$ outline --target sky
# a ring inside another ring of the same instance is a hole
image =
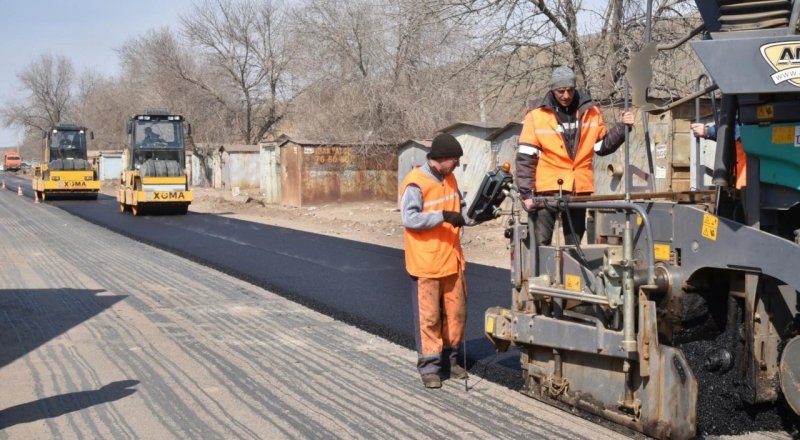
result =
[[[106,76],[116,75],[119,71],[119,59],[115,51],[130,39],[142,35],[151,29],[166,27],[177,30],[179,26],[180,15],[190,13],[195,0],[137,0],[132,2],[119,0],[0,0],[0,54],[2,58],[0,65],[0,105],[25,97],[16,75],[42,54],[63,55],[72,62],[78,76],[87,68]],[[21,131],[0,126],[0,148],[15,146],[21,143]]]

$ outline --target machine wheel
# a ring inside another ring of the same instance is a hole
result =
[[[185,215],[188,213],[188,209],[189,205],[187,204],[182,204],[177,207],[175,212],[180,215]]]
[[[800,387],[797,386],[800,384],[800,366],[798,366],[798,359],[800,359],[800,337],[796,336],[790,340],[784,348],[781,358],[779,368],[780,386],[787,403],[796,414],[800,415]]]

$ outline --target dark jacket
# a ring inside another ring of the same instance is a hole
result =
[[[526,199],[533,197],[536,191],[535,187],[536,167],[538,163],[538,155],[531,155],[518,152],[516,156],[516,179],[520,197]],[[625,135],[625,124],[617,123],[609,128],[599,147],[595,149],[595,155],[604,156],[614,153],[624,141]],[[575,112],[575,116],[584,112],[590,107],[595,105],[588,91],[576,91],[574,99],[578,104],[570,109]],[[544,108],[556,112],[559,106],[552,92],[550,90],[535,108]],[[573,145],[568,146],[571,157],[574,157],[580,138],[580,124],[578,124],[577,132],[574,137]],[[540,146],[532,146],[537,148]]]

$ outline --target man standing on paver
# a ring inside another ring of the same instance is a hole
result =
[[[634,123],[634,114],[627,111],[622,114],[621,123],[615,124],[607,131],[600,111],[586,91],[578,91],[575,73],[568,66],[561,66],[553,70],[550,82],[550,89],[542,100],[526,114],[521,131],[516,158],[516,182],[523,205],[534,225],[536,245],[550,245],[556,221],[556,213],[536,204],[534,196],[553,196],[561,193],[575,195],[588,195],[594,193],[593,156],[604,156],[615,152],[624,141],[626,130],[631,130]],[[562,227],[566,244],[579,244],[586,228],[586,208],[568,210],[571,221],[563,222]]]
[[[415,334],[418,361],[417,365],[425,388],[440,388],[442,376],[459,379],[466,379],[468,373],[458,363],[458,348],[464,339],[467,289],[464,274],[466,263],[460,242],[461,227],[467,224],[463,212],[465,205],[453,172],[459,164],[463,151],[458,141],[450,134],[439,134],[434,139],[425,165],[412,169],[400,186],[402,224],[404,228],[405,260],[406,268],[412,279],[412,299],[414,312]]]

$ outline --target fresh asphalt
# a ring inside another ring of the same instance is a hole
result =
[[[409,348],[414,348],[414,340],[409,277],[405,271],[402,250],[280,227],[229,218],[224,216],[191,212],[187,215],[148,215],[135,217],[128,213],[120,213],[116,199],[101,194],[97,200],[46,200],[47,204],[55,206],[94,224],[216,269],[279,294],[289,299]],[[488,380],[516,389],[521,386],[518,353],[514,351],[498,354],[483,333],[484,310],[494,306],[508,306],[511,298],[509,270],[476,264],[468,264],[467,272],[468,294],[468,320],[466,332],[467,365],[471,372]],[[26,197],[32,198],[33,194],[28,181],[7,176],[7,189],[14,190],[20,185]]]

